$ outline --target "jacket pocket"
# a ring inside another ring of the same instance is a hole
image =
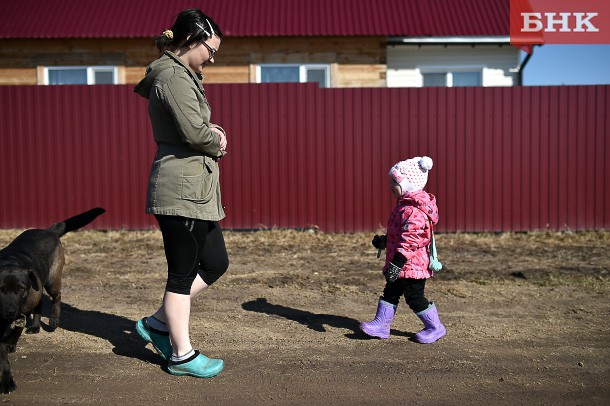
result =
[[[187,200],[202,204],[207,203],[213,198],[215,188],[216,178],[213,168],[203,156],[198,156],[187,159],[183,164],[181,182],[181,198]]]

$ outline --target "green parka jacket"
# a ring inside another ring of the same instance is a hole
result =
[[[152,126],[153,136],[158,148],[150,173],[147,193],[146,212],[150,214],[171,215],[203,220],[218,221],[226,217],[221,202],[218,161],[224,154],[220,149],[220,138],[210,129],[215,127],[224,132],[220,127],[210,123],[211,113],[200,78],[173,53],[167,51],[149,66],[143,80],[138,83],[134,90],[138,94],[148,99],[148,110]]]

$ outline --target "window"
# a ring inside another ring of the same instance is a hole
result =
[[[443,72],[425,71],[421,72],[423,79],[423,87],[451,87],[474,86],[482,86],[482,74],[480,70],[473,71],[459,70],[455,71],[447,71]]]
[[[423,73],[423,87],[447,87],[447,73]]]
[[[49,85],[91,84],[118,84],[118,75],[117,68],[112,66],[93,66],[87,67],[65,66],[63,67],[45,67],[44,72],[44,84]]]
[[[329,87],[330,81],[330,70],[328,65],[318,65],[314,64],[302,65],[259,65],[257,78],[259,83],[267,83],[290,82],[305,83],[309,82],[318,83],[320,87]]]
[[[465,86],[481,86],[481,72],[452,72],[452,87]]]

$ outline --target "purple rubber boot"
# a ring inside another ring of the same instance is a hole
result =
[[[360,329],[366,334],[370,336],[385,339],[389,338],[390,334],[390,328],[397,306],[385,301],[380,298],[378,304],[377,312],[375,318],[370,322],[362,322],[360,325]]]
[[[424,324],[424,329],[419,332],[415,335],[415,339],[417,342],[426,344],[435,342],[446,335],[446,330],[439,318],[437,309],[434,303],[430,303],[429,307],[423,311],[416,314]]]

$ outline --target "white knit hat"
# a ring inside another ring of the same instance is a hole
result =
[[[401,187],[403,195],[421,190],[425,187],[428,177],[428,171],[432,169],[433,165],[433,160],[429,157],[425,156],[423,157],[416,157],[399,162],[392,167],[389,172],[389,176],[395,180]]]

